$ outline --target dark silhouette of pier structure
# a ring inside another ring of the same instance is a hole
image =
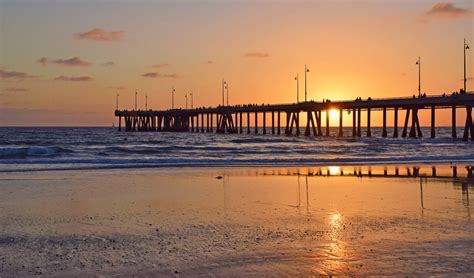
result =
[[[382,137],[388,137],[387,118],[387,113],[393,113],[394,119],[391,137],[400,137],[419,138],[423,136],[418,115],[419,111],[425,109],[431,110],[431,127],[430,138],[436,138],[436,109],[452,109],[452,137],[457,139],[456,120],[457,110],[465,108],[466,114],[464,132],[461,139],[474,141],[474,126],[472,114],[474,103],[474,92],[462,92],[445,95],[399,98],[373,99],[346,101],[332,101],[318,102],[310,101],[291,104],[219,106],[212,108],[176,109],[158,111],[154,110],[115,110],[115,116],[119,118],[119,125],[118,130],[122,131],[122,117],[124,121],[125,131],[190,132],[243,133],[259,133],[259,126],[264,135],[268,131],[274,134],[299,135],[303,133],[306,136],[330,136],[330,110],[339,110],[339,129],[338,136],[343,137],[343,114],[345,110],[352,114],[352,137],[362,137],[362,132],[361,120],[363,112],[367,118],[366,131],[366,137],[372,137],[371,123],[372,111],[382,111]],[[398,118],[402,112],[405,118],[401,133],[398,124]],[[305,128],[300,128],[300,118],[306,116],[307,123]],[[323,115],[325,115],[326,126],[322,126]],[[243,122],[243,115],[246,115],[246,123]],[[287,123],[282,126],[282,119]]]

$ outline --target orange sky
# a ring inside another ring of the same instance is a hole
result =
[[[300,74],[300,94],[304,92],[304,65],[308,64],[308,98],[316,101],[345,99],[411,96],[417,92],[417,56],[422,58],[422,90],[428,94],[451,92],[462,87],[463,69],[463,38],[474,46],[474,1],[437,2],[433,1],[171,1],[84,1],[67,2],[47,1],[6,1],[0,3],[1,20],[0,67],[1,72],[0,125],[110,125],[114,122],[115,94],[120,93],[120,108],[133,108],[135,90],[139,91],[139,107],[143,109],[147,93],[151,109],[165,109],[171,107],[171,86],[176,88],[176,106],[185,107],[185,93],[194,92],[194,106],[215,106],[221,102],[221,78],[228,80],[230,104],[259,103],[288,103],[296,100],[295,74]],[[468,74],[471,79],[474,72],[474,56],[471,49],[467,52]],[[449,111],[438,117],[438,124],[447,126],[450,122]],[[457,120],[461,126],[464,120],[461,111]],[[429,124],[428,117],[421,117],[422,124]],[[374,117],[374,125],[380,124],[379,117]],[[474,88],[474,82],[470,81],[467,88]],[[350,116],[344,122],[350,124]]]

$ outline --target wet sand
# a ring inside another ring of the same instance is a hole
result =
[[[439,166],[423,165],[418,167],[399,165],[396,177],[395,166],[354,167],[232,168],[221,169],[205,168],[133,169],[15,173],[0,173],[0,272],[2,277],[35,275],[60,276],[114,275],[119,276],[174,276],[215,275],[219,276],[354,275],[466,275],[474,273],[474,222],[471,217],[469,201],[473,196],[474,182],[466,177],[466,170],[460,164],[455,178],[449,165]]]

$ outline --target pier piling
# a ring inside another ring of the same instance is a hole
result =
[[[328,110],[326,110],[326,136],[329,136],[330,134],[330,127],[329,123],[330,111]]]
[[[433,106],[431,106],[431,138],[435,138],[435,107]]]
[[[372,136],[371,133],[371,110],[369,107],[367,110],[367,137],[371,137]]]
[[[398,107],[394,107],[394,127],[393,136],[394,138],[398,138]]]
[[[457,138],[456,125],[456,106],[452,106],[452,138]]]
[[[357,111],[357,137],[361,137],[361,110],[360,107]]]
[[[386,117],[386,107],[384,107],[383,110],[383,118],[382,137],[387,137],[387,132]]]
[[[353,122],[352,131],[352,136],[355,137],[356,137],[357,133],[356,132],[356,109],[353,109],[352,112],[353,116],[353,120],[352,124]]]
[[[343,111],[344,110],[340,109],[339,114],[339,132],[338,136],[341,137],[343,136]]]

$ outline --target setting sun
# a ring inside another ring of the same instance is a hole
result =
[[[330,118],[335,119],[333,118],[338,118],[339,116],[339,111],[335,109],[331,109],[329,112]]]

